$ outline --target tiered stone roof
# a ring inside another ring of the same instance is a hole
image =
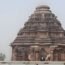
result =
[[[38,6],[34,12],[35,13],[31,14],[30,18],[28,20],[25,24],[23,28],[21,29],[20,30],[16,38],[13,42],[12,45],[30,45],[34,44],[32,45],[36,44],[40,45],[44,45],[48,44],[48,45],[53,43],[56,44],[64,44],[65,42],[64,29],[62,27],[60,22],[55,15],[56,14],[51,13],[53,12],[51,11],[49,6],[45,5],[40,5],[42,6]]]

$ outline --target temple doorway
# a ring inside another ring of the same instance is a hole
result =
[[[31,52],[29,53],[28,58],[30,61],[45,61],[45,59],[47,55],[47,54],[44,48],[41,48],[37,46],[35,46],[31,48]]]
[[[40,54],[40,61],[45,61],[45,59],[47,55],[46,51],[42,48],[41,47]]]

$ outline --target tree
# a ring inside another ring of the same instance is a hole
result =
[[[4,61],[5,59],[5,54],[1,53],[0,54],[0,61]]]

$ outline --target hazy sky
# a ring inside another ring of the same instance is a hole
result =
[[[52,11],[58,18],[62,24],[62,25],[65,30],[65,0],[0,0],[0,52],[7,54],[6,55],[6,60],[10,60],[11,56],[11,51],[10,42],[11,44],[17,35],[18,31],[22,28],[24,24],[32,13],[33,13],[36,7],[40,5],[46,5],[50,6],[50,7]]]

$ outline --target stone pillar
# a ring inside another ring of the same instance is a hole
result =
[[[34,60],[39,61],[39,53],[40,52],[36,51],[35,54],[36,59]]]
[[[53,61],[53,50],[50,51],[51,56],[50,61]]]
[[[16,60],[16,55],[15,48],[12,47],[12,60]]]
[[[51,56],[50,61],[53,61],[53,55],[54,49],[58,46],[51,46],[50,48],[50,52]]]

